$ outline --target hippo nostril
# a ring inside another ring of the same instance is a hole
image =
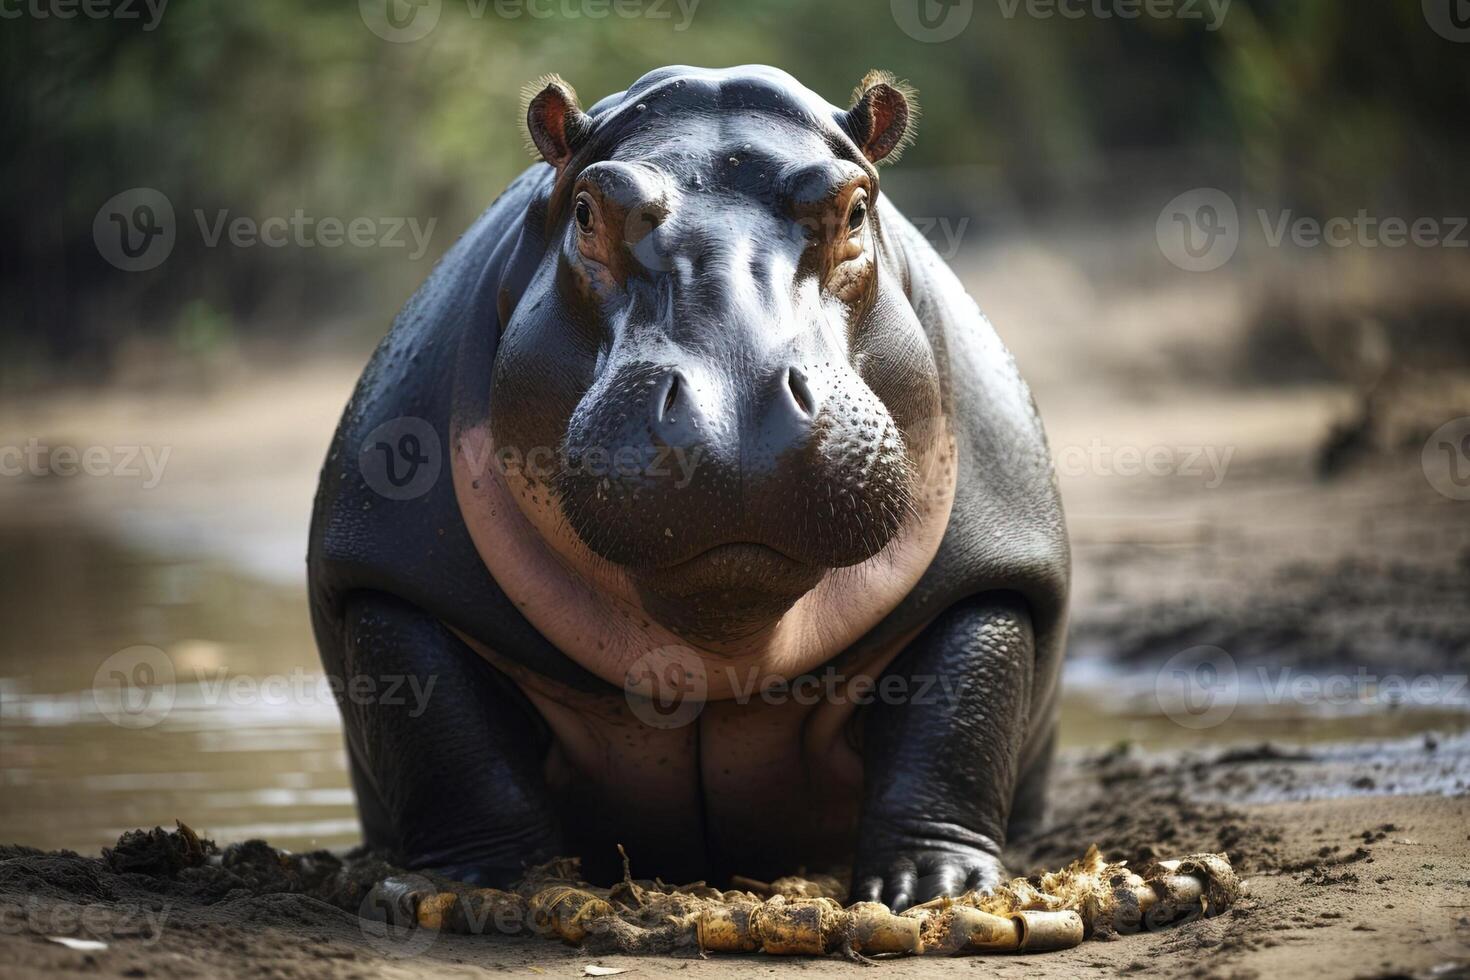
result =
[[[669,417],[678,400],[680,388],[680,376],[674,372],[667,387],[658,415],[658,421],[674,421]]]
[[[811,417],[815,416],[815,399],[803,374],[795,368],[789,368],[787,374],[787,385],[798,407],[805,416]]]

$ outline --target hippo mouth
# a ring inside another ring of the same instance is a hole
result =
[[[677,563],[633,572],[646,607],[669,626],[692,639],[736,640],[772,623],[821,580],[827,569],[793,559],[775,548],[757,542],[737,542],[718,545]]]
[[[652,569],[645,577],[648,582],[663,581],[677,583],[685,589],[721,588],[744,583],[760,583],[780,589],[784,582],[796,586],[811,579],[814,573],[819,577],[822,570],[793,558],[771,546],[756,542],[734,542],[711,547],[690,558]]]

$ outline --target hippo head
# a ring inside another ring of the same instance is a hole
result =
[[[527,216],[500,291],[502,330],[491,381],[491,432],[517,505],[568,560],[610,564],[626,577],[648,614],[683,637],[714,647],[757,635],[834,570],[877,560],[917,514],[919,472],[941,404],[934,353],[905,295],[900,265],[883,233],[876,164],[903,146],[917,111],[904,87],[886,75],[869,74],[846,111],[828,104],[781,71],[751,67],[725,70],[663,68],[584,113],[568,85],[553,77],[534,86],[526,109],[530,139],[555,174]]]

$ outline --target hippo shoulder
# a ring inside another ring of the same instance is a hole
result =
[[[450,473],[451,421],[467,358],[481,365],[486,385],[499,334],[495,285],[530,203],[552,172],[538,163],[511,184],[450,249],[399,314],[371,358],[343,414],[324,463],[314,507],[308,552],[311,610],[315,628],[324,640],[336,638],[344,597],[355,591],[374,590],[399,596],[466,634],[497,637],[506,655],[581,688],[597,682],[556,650],[521,615],[484,567],[464,526]]]
[[[904,602],[861,645],[909,632],[967,596],[995,590],[1015,591],[1031,605],[1040,657],[1060,657],[1070,576],[1070,553],[1062,508],[1047,441],[1032,395],[1008,349],[952,270],[897,208],[882,202],[882,220],[911,303],[934,348],[957,454],[957,490],[945,537],[929,569]]]

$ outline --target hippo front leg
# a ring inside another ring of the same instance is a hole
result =
[[[884,676],[905,678],[902,697],[884,696],[884,682],[861,718],[864,789],[853,881],[853,901],[882,901],[896,911],[938,896],[992,887],[1007,877],[1000,857],[1028,730],[1035,657],[1031,619],[1025,603],[1010,593],[990,593],[965,600],[947,610],[897,659]]]
[[[503,887],[520,878],[524,867],[563,852],[560,829],[541,773],[549,740],[543,721],[521,691],[437,620],[412,605],[385,594],[363,592],[350,597],[344,612],[344,642],[340,650],[324,648],[324,664],[341,685],[340,704],[367,843],[393,852],[407,866],[479,884]],[[394,697],[371,695],[380,691],[398,691]]]

